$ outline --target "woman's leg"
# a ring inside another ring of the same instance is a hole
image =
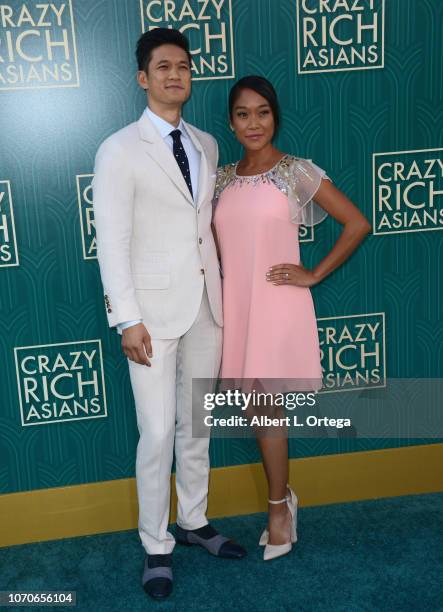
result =
[[[288,482],[288,437],[286,425],[264,427],[256,427],[256,437],[262,460],[268,484],[268,499],[275,501],[284,499],[288,494],[287,486]],[[291,523],[291,514],[286,503],[279,504],[268,504],[268,521],[269,543],[277,545],[286,543],[290,541]],[[284,417],[284,411],[280,408],[273,405],[268,395],[268,400],[264,399],[259,406],[259,410],[255,409],[253,413],[280,419]],[[264,390],[256,387],[256,391],[263,392]]]
[[[288,444],[287,437],[272,437],[263,435],[257,437],[257,441],[261,454],[264,468],[268,483],[269,499],[274,500],[280,500],[286,497],[288,493],[287,489],[288,477]],[[268,504],[268,521],[269,543],[277,545],[287,543],[290,539],[291,514],[286,503],[276,504]]]

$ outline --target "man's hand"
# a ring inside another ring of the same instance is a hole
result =
[[[152,358],[153,356],[151,341],[151,337],[143,323],[139,323],[122,331],[122,349],[126,356],[132,361],[141,365],[145,365],[151,368],[151,364],[148,358]]]

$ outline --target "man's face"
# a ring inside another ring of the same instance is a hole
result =
[[[148,90],[149,99],[157,105],[174,107],[181,106],[188,100],[191,92],[191,69],[187,53],[178,46],[170,44],[164,44],[154,50],[146,72],[138,72],[138,81],[141,86]]]

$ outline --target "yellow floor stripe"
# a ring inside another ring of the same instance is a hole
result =
[[[366,499],[443,491],[443,443],[400,448],[295,459],[290,461],[290,481],[297,493],[301,506],[321,505]],[[10,545],[137,528],[138,511],[135,479],[124,479],[67,487],[31,491],[0,496],[0,547]],[[221,468],[214,468],[211,472],[208,516],[213,518],[265,511],[267,494],[265,477],[260,463]],[[176,511],[175,492],[172,500],[171,521],[175,521]]]

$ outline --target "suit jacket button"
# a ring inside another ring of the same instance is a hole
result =
[[[107,311],[109,315],[110,314],[112,313],[112,309],[108,309]]]
[[[205,270],[203,269],[201,269],[201,274],[205,275],[203,274],[205,274]]]
[[[199,244],[202,244],[203,241],[202,238],[199,238]]]

